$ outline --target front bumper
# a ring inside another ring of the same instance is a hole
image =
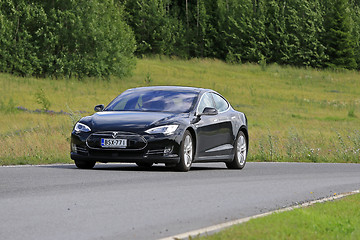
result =
[[[177,135],[167,136],[162,135],[158,136],[152,135],[144,135],[140,137],[146,142],[146,146],[144,148],[134,149],[103,149],[99,147],[94,148],[87,140],[90,139],[90,134],[73,132],[71,136],[71,150],[70,157],[74,160],[104,162],[137,162],[160,163],[176,164],[180,161],[179,152],[181,140],[181,137]],[[133,133],[129,133],[129,136],[133,136]]]
[[[180,159],[178,155],[168,156],[149,156],[145,155],[123,156],[125,155],[111,156],[111,157],[103,155],[104,156],[95,156],[89,155],[87,156],[81,155],[77,153],[71,152],[70,155],[72,160],[92,161],[105,163],[112,162],[134,163],[137,162],[156,163],[175,164],[179,163]]]

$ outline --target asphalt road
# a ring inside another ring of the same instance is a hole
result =
[[[40,240],[45,239],[157,239],[236,219],[254,215],[311,200],[360,189],[360,164],[312,164],[290,163],[248,163],[244,170],[229,170],[221,163],[213,164],[195,164],[191,171],[187,173],[173,172],[162,166],[154,167],[149,170],[129,164],[98,165],[92,170],[79,170],[72,165],[50,166],[0,167],[0,240],[32,239]]]

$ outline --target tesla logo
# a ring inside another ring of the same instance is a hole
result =
[[[116,138],[118,136],[118,132],[113,132],[112,135],[113,138]]]

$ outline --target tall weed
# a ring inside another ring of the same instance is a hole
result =
[[[17,112],[16,104],[12,97],[11,96],[7,102],[2,100],[0,100],[0,112],[8,114],[10,113],[14,113]]]
[[[35,95],[35,99],[38,104],[41,105],[41,109],[45,111],[49,110],[51,105],[51,104],[48,98],[45,94],[44,90],[41,88],[40,88],[36,91]]]

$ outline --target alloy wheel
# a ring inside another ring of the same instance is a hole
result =
[[[186,135],[184,142],[184,153],[183,151],[184,157],[184,162],[186,167],[190,167],[193,159],[193,146],[192,139],[190,135]]]
[[[238,160],[240,165],[244,165],[246,160],[247,152],[246,140],[244,136],[242,135],[240,135],[237,142],[237,158]]]

